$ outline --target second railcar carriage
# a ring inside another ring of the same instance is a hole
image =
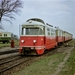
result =
[[[22,54],[36,54],[40,55],[43,54],[46,49],[49,50],[51,48],[55,47],[57,45],[56,38],[56,34],[55,30],[52,26],[47,23],[45,24],[43,20],[37,18],[34,18],[27,20],[26,23],[25,22],[22,26],[22,29],[20,39],[20,47],[19,52]]]
[[[72,34],[66,31],[64,31],[64,41],[67,41],[72,40],[73,36]]]
[[[58,44],[58,45],[64,42],[64,31],[58,28],[58,27],[54,27],[56,28],[56,41]]]

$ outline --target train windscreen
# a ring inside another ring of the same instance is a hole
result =
[[[30,27],[26,28],[22,28],[22,35],[44,35],[44,32],[41,28],[37,27],[36,28],[34,27],[28,28]]]

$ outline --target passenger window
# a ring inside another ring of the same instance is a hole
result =
[[[50,32],[48,32],[48,35],[50,35]]]
[[[49,27],[48,29],[47,27],[47,31],[50,31]]]

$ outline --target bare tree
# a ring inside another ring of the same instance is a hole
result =
[[[13,23],[9,20],[11,19],[15,19],[14,14],[16,13],[17,14],[20,10],[21,7],[22,9],[22,0],[0,0],[0,22],[3,20],[10,21],[8,22]]]

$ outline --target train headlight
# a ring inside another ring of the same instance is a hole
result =
[[[21,40],[22,44],[24,41],[25,40]]]
[[[33,40],[34,43],[36,43],[36,40]]]

